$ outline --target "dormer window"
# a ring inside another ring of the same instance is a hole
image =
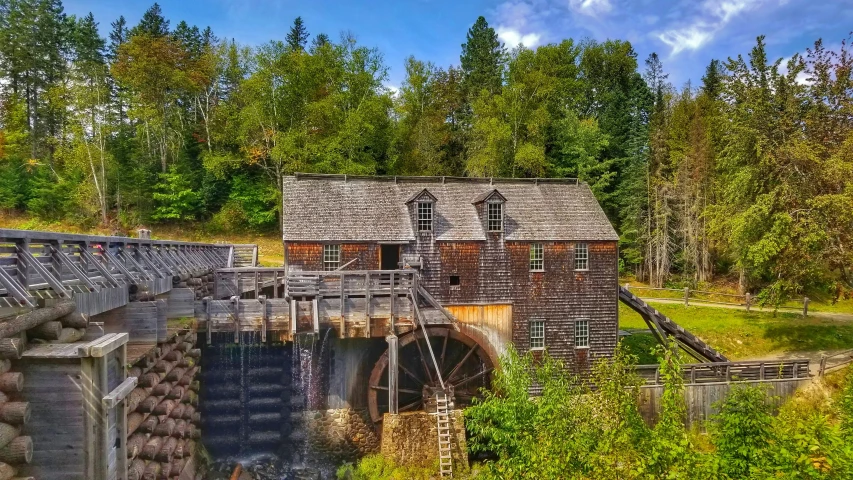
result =
[[[435,209],[435,205],[437,200],[427,189],[423,189],[408,199],[406,203],[412,216],[413,228],[419,233],[430,234],[434,231]]]
[[[491,202],[487,203],[488,211],[488,232],[499,232],[503,230],[503,202]]]
[[[472,203],[476,206],[480,215],[483,220],[486,231],[493,233],[504,232],[504,206],[506,199],[502,194],[495,189],[484,192],[474,199]]]
[[[433,229],[433,203],[430,201],[419,201],[417,204],[417,226],[419,232],[431,232]]]

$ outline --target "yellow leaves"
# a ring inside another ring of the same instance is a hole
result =
[[[33,173],[34,170],[41,165],[41,163],[38,159],[32,158],[28,158],[24,163],[25,169],[26,169],[28,173]]]

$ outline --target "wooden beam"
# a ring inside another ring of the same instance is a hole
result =
[[[137,377],[128,377],[118,386],[105,396],[103,398],[103,403],[106,408],[114,408],[123,400],[124,400],[137,385]]]

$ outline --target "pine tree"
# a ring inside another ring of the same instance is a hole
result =
[[[462,53],[460,57],[461,66],[464,76],[464,83],[469,95],[474,96],[484,89],[493,94],[501,90],[505,52],[503,45],[498,39],[497,33],[488,24],[485,18],[480,16],[474,24],[468,31],[466,43],[462,44]]]
[[[719,97],[722,86],[722,81],[723,75],[720,61],[716,59],[712,59],[706,69],[705,75],[702,78],[703,84],[701,88],[703,93],[716,100]]]
[[[287,46],[294,51],[303,51],[307,43],[309,34],[301,17],[296,17],[290,30],[286,37]]]
[[[312,41],[312,45],[311,50],[314,51],[330,43],[331,43],[330,39],[328,35],[324,33],[319,33],[321,34],[316,35]]]
[[[130,36],[145,34],[154,37],[162,37],[169,34],[169,21],[164,18],[161,8],[158,3],[154,3],[144,14],[139,24],[130,31]]]

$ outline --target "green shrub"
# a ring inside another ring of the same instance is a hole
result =
[[[426,468],[407,466],[399,466],[392,460],[380,454],[363,457],[356,465],[348,463],[339,468],[337,472],[337,478],[341,480],[429,480],[435,477],[438,470],[438,464],[433,468]]]
[[[766,459],[766,446],[771,437],[771,428],[773,419],[767,400],[767,389],[758,386],[734,385],[725,399],[718,403],[719,413],[713,417],[710,427],[711,438],[716,450],[717,467],[719,472],[732,478],[747,478],[754,470],[763,466]]]

